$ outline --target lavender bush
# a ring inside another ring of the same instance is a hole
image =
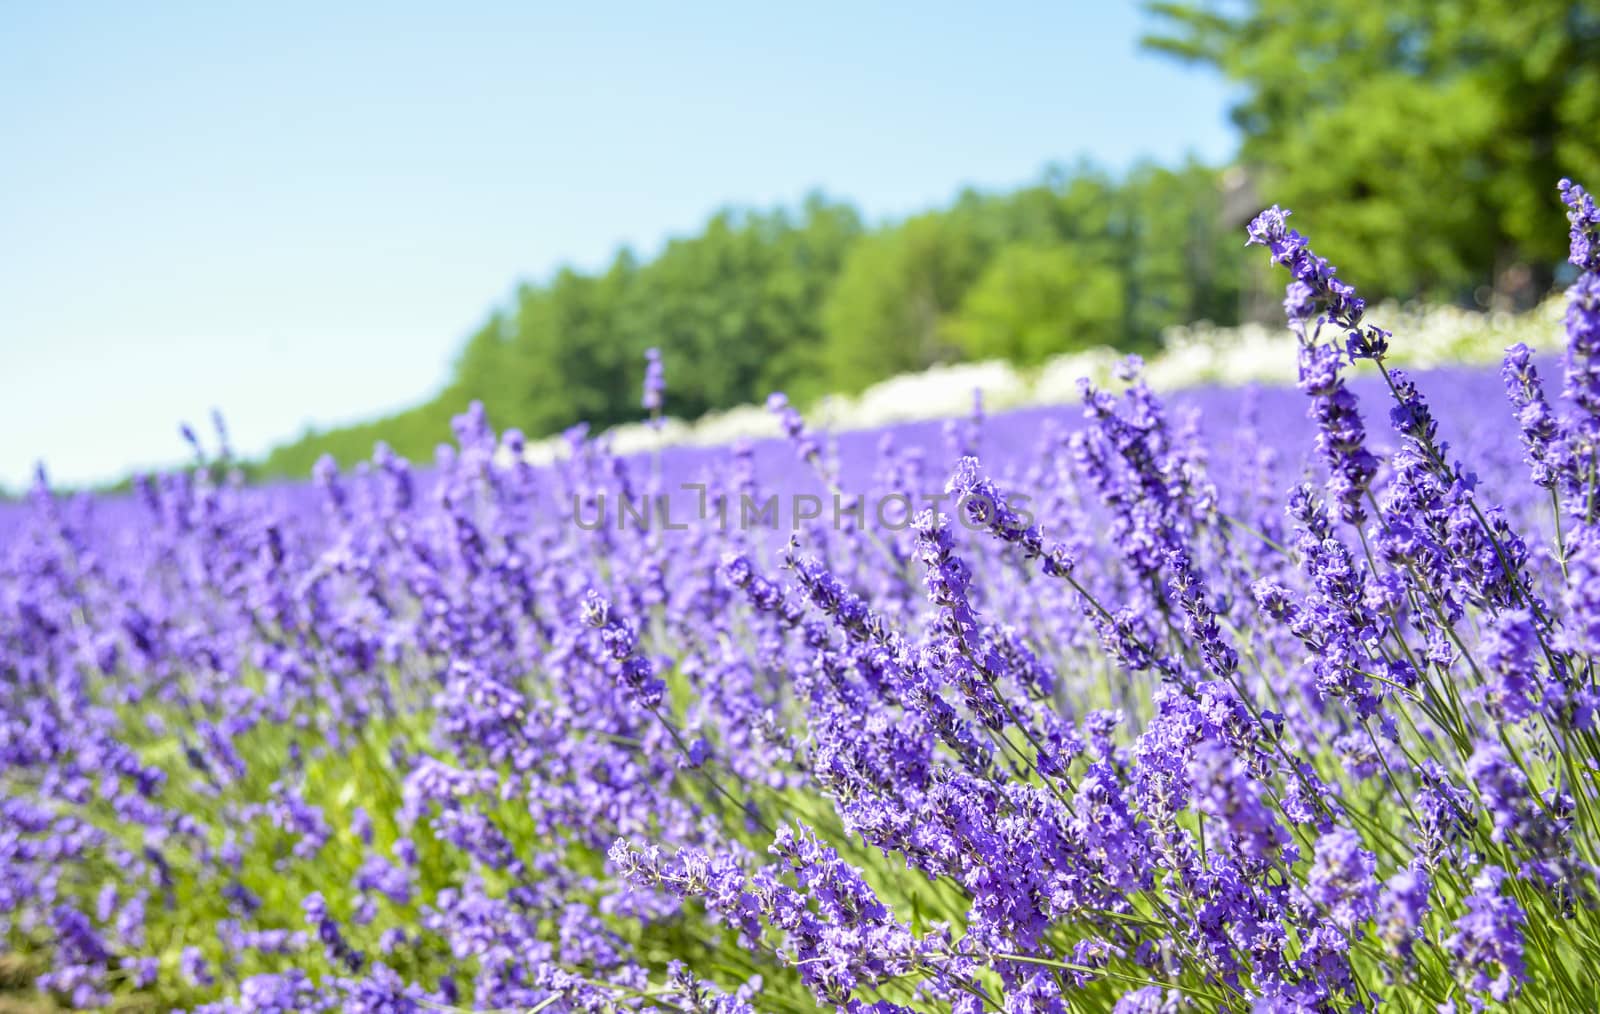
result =
[[[1284,307],[1299,344],[1299,390],[1203,391],[1160,400],[1129,364],[1112,390],[1084,386],[1082,411],[1038,410],[826,438],[774,396],[786,440],[622,457],[578,428],[558,465],[528,465],[522,438],[468,411],[432,471],[418,472],[382,447],[352,475],[324,466],[311,487],[244,488],[222,448],[117,500],[53,496],[41,475],[26,512],[0,521],[0,967],[16,986],[5,1003],[205,1011],[1050,1011],[1597,1010],[1600,733],[1600,213],[1582,188],[1563,182],[1575,268],[1560,364],[1510,348],[1502,375],[1393,369],[1387,351],[1406,340],[1366,321],[1363,302],[1274,207],[1248,231],[1290,275]],[[642,406],[656,420],[670,396],[667,364],[653,355]]]

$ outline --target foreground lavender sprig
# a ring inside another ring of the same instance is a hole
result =
[[[1038,561],[1042,570],[1050,576],[1065,577],[1073,571],[1074,563],[1070,550],[1064,544],[1047,542],[1039,528],[1011,506],[992,481],[982,474],[977,458],[968,456],[960,459],[944,491],[956,498],[957,509],[964,512],[972,523],[983,527],[996,537],[1019,548],[1025,562]]]
[[[1342,520],[1359,525],[1367,518],[1362,502],[1378,464],[1366,445],[1364,425],[1354,397],[1340,374],[1345,357],[1380,358],[1387,347],[1388,332],[1361,322],[1366,306],[1353,287],[1340,280],[1331,264],[1311,251],[1305,237],[1286,224],[1290,212],[1275,205],[1250,222],[1248,243],[1268,246],[1273,262],[1289,269],[1293,278],[1287,289],[1285,312],[1301,339],[1299,385],[1312,400],[1311,416],[1318,425],[1317,445],[1330,472],[1329,492],[1339,505]],[[1344,345],[1319,343],[1318,332],[1325,322],[1344,330]]]
[[[637,632],[616,614],[609,600],[591,589],[584,599],[582,617],[584,624],[599,631],[602,643],[615,666],[619,682],[640,707],[650,709],[660,704],[666,684],[656,676],[654,664],[638,652]]]
[[[1513,407],[1534,481],[1537,485],[1569,495],[1575,492],[1578,478],[1570,452],[1564,426],[1547,399],[1533,360],[1533,352],[1525,343],[1517,343],[1506,350],[1502,370],[1507,396]]]
[[[1572,451],[1591,489],[1594,484],[1594,457],[1600,444],[1600,213],[1592,196],[1582,187],[1563,179],[1560,188],[1571,225],[1569,260],[1580,272],[1567,292],[1568,305],[1565,317],[1567,344],[1564,359],[1564,395],[1577,409],[1571,426],[1579,443]],[[1577,511],[1587,521],[1592,521],[1593,504],[1588,502]]]
[[[1568,220],[1570,225],[1569,262],[1581,272],[1590,273],[1600,272],[1600,207],[1584,187],[1564,178],[1558,182],[1558,189],[1562,202],[1566,207]]]

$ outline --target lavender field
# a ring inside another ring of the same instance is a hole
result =
[[[1236,1011],[1600,1010],[1600,672],[1600,212],[1581,188],[1564,184],[1575,268],[1563,360],[1508,350],[1503,371],[1433,370],[1409,376],[1386,363],[1390,336],[1274,207],[1249,232],[1285,275],[1289,326],[1300,336],[1299,388],[1204,389],[1158,398],[1130,361],[1115,389],[1085,389],[1082,404],[827,436],[774,397],[788,439],[620,456],[579,427],[560,463],[528,465],[520,436],[469,410],[433,467],[417,470],[380,446],[367,466],[305,485],[245,486],[210,440],[193,469],[148,478],[127,498],[55,496],[44,481],[0,523],[0,1010],[403,1011]],[[653,360],[643,410],[657,415],[673,364]]]

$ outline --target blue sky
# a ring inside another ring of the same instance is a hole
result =
[[[341,4],[13,4],[0,9],[0,481],[15,490],[42,457],[60,482],[89,482],[184,457],[176,424],[223,409],[241,451],[255,454],[305,427],[370,417],[423,399],[438,387],[462,338],[523,279],[539,279],[564,262],[596,267],[624,243],[646,255],[723,204],[793,203],[813,187],[855,202],[874,221],[942,203],[964,184],[1003,188],[1032,180],[1047,163],[1087,156],[1115,170],[1137,159],[1225,158],[1234,148],[1222,82],[1138,51],[1139,8],[1113,0],[1029,5],[817,3],[763,11],[750,4],[410,4],[391,1]]]

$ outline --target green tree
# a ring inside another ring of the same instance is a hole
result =
[[[1124,338],[1130,350],[1156,345],[1163,327],[1200,320],[1227,323],[1237,319],[1245,258],[1240,258],[1240,230],[1225,219],[1219,175],[1214,169],[1192,162],[1175,169],[1146,164],[1132,170],[1114,197],[1122,224],[1117,251],[1126,267]]]
[[[618,336],[620,312],[635,284],[640,270],[631,252],[623,250],[604,274],[590,277],[569,268],[561,270],[546,288],[527,288],[519,302],[512,356],[516,381],[521,385],[521,397],[505,423],[520,426],[535,437],[553,433],[582,420],[601,428],[637,415],[639,361],[644,345],[635,348],[636,338]]]
[[[1589,0],[1326,0],[1243,0],[1239,2],[1148,2],[1161,27],[1145,44],[1185,60],[1215,67],[1245,90],[1232,115],[1244,134],[1242,158],[1257,170],[1263,202],[1283,202],[1318,223],[1317,244],[1333,260],[1361,268],[1354,278],[1370,295],[1462,295],[1491,280],[1508,294],[1541,295],[1561,254],[1560,210],[1552,189],[1559,176],[1600,177],[1600,6]]]
[[[506,338],[503,376],[521,389],[509,398],[510,419],[534,433],[550,432],[581,419],[601,427],[637,418],[644,349],[660,346],[668,366],[668,412],[693,418],[711,409],[752,401],[815,369],[822,335],[821,300],[862,227],[854,209],[816,194],[807,198],[798,216],[782,210],[767,213],[728,208],[715,214],[698,234],[671,240],[657,257],[644,264],[625,250],[605,275],[595,278],[564,270],[545,287],[527,286],[519,293],[517,314]],[[487,388],[458,368],[456,382],[471,392]]]
[[[488,320],[468,337],[453,366],[453,386],[461,391],[469,391],[492,410],[506,411],[518,399],[517,378],[510,362],[512,352],[505,314],[497,310],[491,314]]]
[[[1020,244],[1004,247],[967,294],[948,330],[964,353],[971,358],[1004,358],[1026,365],[1035,365],[1051,355],[1097,345],[1115,345],[1123,338],[1124,278],[1114,266],[1096,261],[1084,251],[1069,245]]]
[[[827,338],[823,351],[827,375],[835,389],[857,390],[892,374],[918,369],[952,357],[957,351],[942,331],[946,315],[953,312],[986,263],[988,246],[973,214],[943,214],[929,212],[864,239],[849,255],[822,311]]]
[[[822,373],[822,351],[825,338],[823,310],[827,295],[841,271],[846,257],[864,231],[860,217],[854,206],[829,200],[819,193],[806,198],[798,227],[775,230],[772,242],[772,262],[764,279],[760,314],[762,333],[771,336],[770,346],[756,371],[750,400],[760,400],[775,390],[785,390],[798,398],[809,399],[827,392]]]

